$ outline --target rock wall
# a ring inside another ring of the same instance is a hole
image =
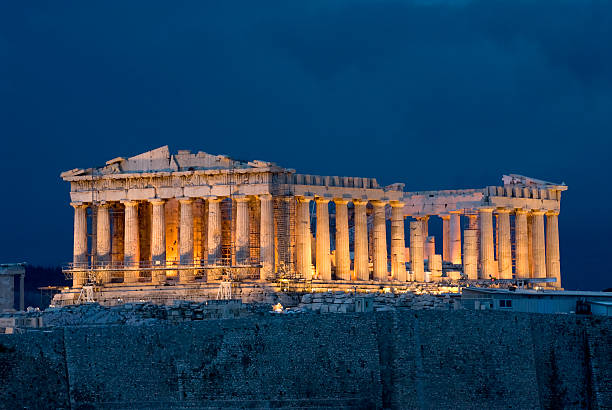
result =
[[[293,408],[316,407],[353,408],[517,408],[604,407],[612,405],[612,321],[608,319],[562,315],[543,315],[500,312],[446,311],[424,310],[335,315],[298,314],[254,317],[173,324],[166,322],[135,326],[119,325],[65,327],[51,331],[0,336],[0,408],[13,408],[18,406],[79,408],[92,405],[97,408],[276,407]]]

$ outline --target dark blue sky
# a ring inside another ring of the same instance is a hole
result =
[[[570,185],[563,198],[560,222],[562,272],[566,288],[599,289],[612,286],[610,187],[612,132],[612,3],[607,1],[313,1],[218,1],[1,2],[0,7],[0,118],[2,189],[0,205],[0,262],[19,261],[49,265],[70,261],[72,250],[72,209],[69,205],[68,185],[58,178],[62,170],[99,165],[116,156],[130,156],[168,143],[172,150],[188,149],[227,154],[235,158],[270,160],[305,173],[376,177],[380,183],[404,182],[407,190],[469,188],[499,183],[502,173],[517,173]]]

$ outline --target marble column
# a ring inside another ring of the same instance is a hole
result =
[[[366,212],[367,200],[362,200],[354,199],[353,202],[355,210],[355,214],[354,221],[355,225],[354,234],[354,274],[356,280],[369,280],[368,245],[367,218]]]
[[[529,278],[533,278],[534,276],[533,250],[533,215],[528,211],[527,218],[527,224],[528,246],[528,258],[529,274]]]
[[[433,236],[429,236],[424,238],[425,239],[424,244],[424,258],[429,261],[434,254],[435,256],[435,237]]]
[[[309,197],[299,196],[297,199],[297,220],[296,233],[297,267],[299,273],[307,280],[312,280],[312,261],[311,240],[310,217],[310,209],[309,209],[311,198]]]
[[[546,214],[547,221],[546,226],[546,269],[548,278],[556,278],[556,282],[549,285],[561,289],[560,261],[559,241],[558,220],[559,211],[548,211]]]
[[[194,235],[193,212],[193,198],[179,198],[180,208],[180,218],[179,241],[179,245],[180,265],[184,265],[193,266],[194,262]],[[181,269],[179,272],[179,283],[187,283],[193,280],[194,274],[195,272],[191,269]]]
[[[151,238],[151,252],[152,264],[154,268],[157,266],[165,266],[166,260],[165,226],[165,201],[162,199],[157,198],[149,200],[152,205]],[[165,281],[165,270],[152,270],[152,284],[159,284]]]
[[[386,217],[385,212],[386,202],[382,201],[371,201],[374,208],[373,244],[373,279],[379,281],[388,281],[387,256],[386,231]]]
[[[74,210],[74,225],[73,248],[73,268],[87,268],[87,220],[86,215],[87,209],[87,205],[79,203],[72,203]],[[85,272],[73,272],[73,287],[81,287],[85,281],[86,276]]]
[[[97,265],[104,267],[109,265],[111,261],[111,225],[109,208],[109,204],[105,203],[100,203],[96,208],[97,217],[96,232],[96,241]],[[103,271],[99,277],[102,283],[110,283],[111,279],[110,275],[111,271]]]
[[[260,270],[260,279],[265,281],[274,274],[275,266],[274,243],[274,220],[272,199],[272,195],[268,194],[259,195],[260,203],[260,255],[262,267]]]
[[[139,232],[138,213],[138,202],[134,201],[124,201],[125,209],[124,247],[124,265],[129,268],[138,267],[140,260]],[[139,276],[139,271],[135,270],[126,270],[124,274],[124,283],[133,283],[138,282]]]
[[[220,203],[222,199],[217,197],[211,197],[207,199],[208,205],[208,222],[207,226],[208,248],[208,265],[214,265],[212,266],[220,265],[221,247],[221,227],[222,221]]]
[[[487,279],[498,276],[497,267],[495,263],[494,254],[493,229],[492,216],[493,208],[481,208],[477,211],[479,212],[480,236],[480,264],[481,266],[480,279]]]
[[[527,227],[527,211],[523,209],[516,209],[515,214],[515,270],[516,278],[520,278],[525,279],[530,277],[529,266],[529,257],[528,244],[529,246]]]
[[[405,244],[404,221],[403,208],[405,203],[398,201],[390,201],[391,208],[391,267],[393,280],[403,282],[407,282],[407,275],[405,261]]]
[[[477,246],[478,236],[478,231],[474,229],[466,229],[463,233],[464,237],[464,241],[463,246],[464,246],[463,265],[464,275],[466,275],[468,279],[473,280],[478,279],[478,250]]]
[[[423,248],[424,244],[423,237],[423,222],[420,220],[410,221],[410,247],[411,269],[414,276],[414,281],[423,282],[425,281],[424,274],[424,252]]]
[[[125,224],[124,219],[125,215],[123,206],[116,203],[111,214],[112,226],[112,230],[111,249],[112,247],[111,257],[113,266],[119,266],[123,264],[124,256],[124,230]]]
[[[236,260],[238,265],[248,263],[248,260],[250,252],[250,247],[249,234],[250,230],[249,223],[249,208],[248,210],[249,200],[247,197],[235,197],[236,205]]]
[[[461,250],[461,211],[451,211],[449,228],[450,232],[450,245],[450,262],[457,265],[461,265],[462,261]]]
[[[544,216],[545,211],[541,210],[533,210],[531,213],[533,220],[532,234],[533,236],[532,240],[533,250],[533,278],[547,278],[546,266],[545,243]]]
[[[316,263],[317,279],[327,281],[331,280],[330,240],[329,233],[329,216],[328,207],[329,199],[319,197],[315,199],[316,205],[316,259]]]
[[[348,200],[340,198],[334,199],[336,210],[336,278],[340,280],[351,280],[351,271],[350,267],[351,263],[349,245],[348,209],[347,206]]]
[[[442,220],[443,226],[442,230],[443,238],[442,257],[443,261],[450,261],[450,215],[445,214],[439,216]]]
[[[498,263],[499,277],[502,279],[512,279],[512,258],[510,224],[510,209],[502,208],[497,208],[497,217],[498,227],[497,231],[498,235],[497,243],[498,255]]]

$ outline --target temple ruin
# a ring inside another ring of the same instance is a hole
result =
[[[521,282],[529,285],[561,289],[558,221],[561,194],[568,186],[512,174],[503,176],[501,185],[472,189],[406,192],[402,183],[380,186],[374,178],[308,175],[269,162],[236,160],[226,156],[180,150],[174,155],[166,146],[129,158],[119,157],[106,162],[104,166],[63,172],[60,177],[71,184],[71,204],[74,208],[74,260],[63,270],[73,281],[72,293],[88,284],[115,297],[128,289],[138,290],[141,298],[149,298],[153,289],[160,291],[186,289],[191,296],[203,289],[217,289],[220,282],[240,283],[242,287],[279,287],[281,283],[327,289],[359,289],[389,287],[397,289],[417,283],[477,283],[488,280],[499,284]],[[433,216],[442,219],[442,238],[436,238],[428,233],[429,221]]]

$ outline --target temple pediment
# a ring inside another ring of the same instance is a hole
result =
[[[510,174],[508,175],[503,175],[502,180],[504,185],[516,185],[528,187],[550,188],[557,187],[558,190],[566,190],[567,186],[563,183],[560,184],[520,175],[516,174]]]
[[[171,154],[167,145],[128,158],[122,157],[114,158],[108,161],[101,167],[84,169],[76,168],[62,173],[60,177],[65,178],[79,176],[100,176],[114,174],[189,171],[200,170],[265,168],[274,166],[274,163],[257,160],[247,161],[235,160],[226,155],[215,155],[200,151],[194,154],[189,150],[180,150],[175,154]]]

